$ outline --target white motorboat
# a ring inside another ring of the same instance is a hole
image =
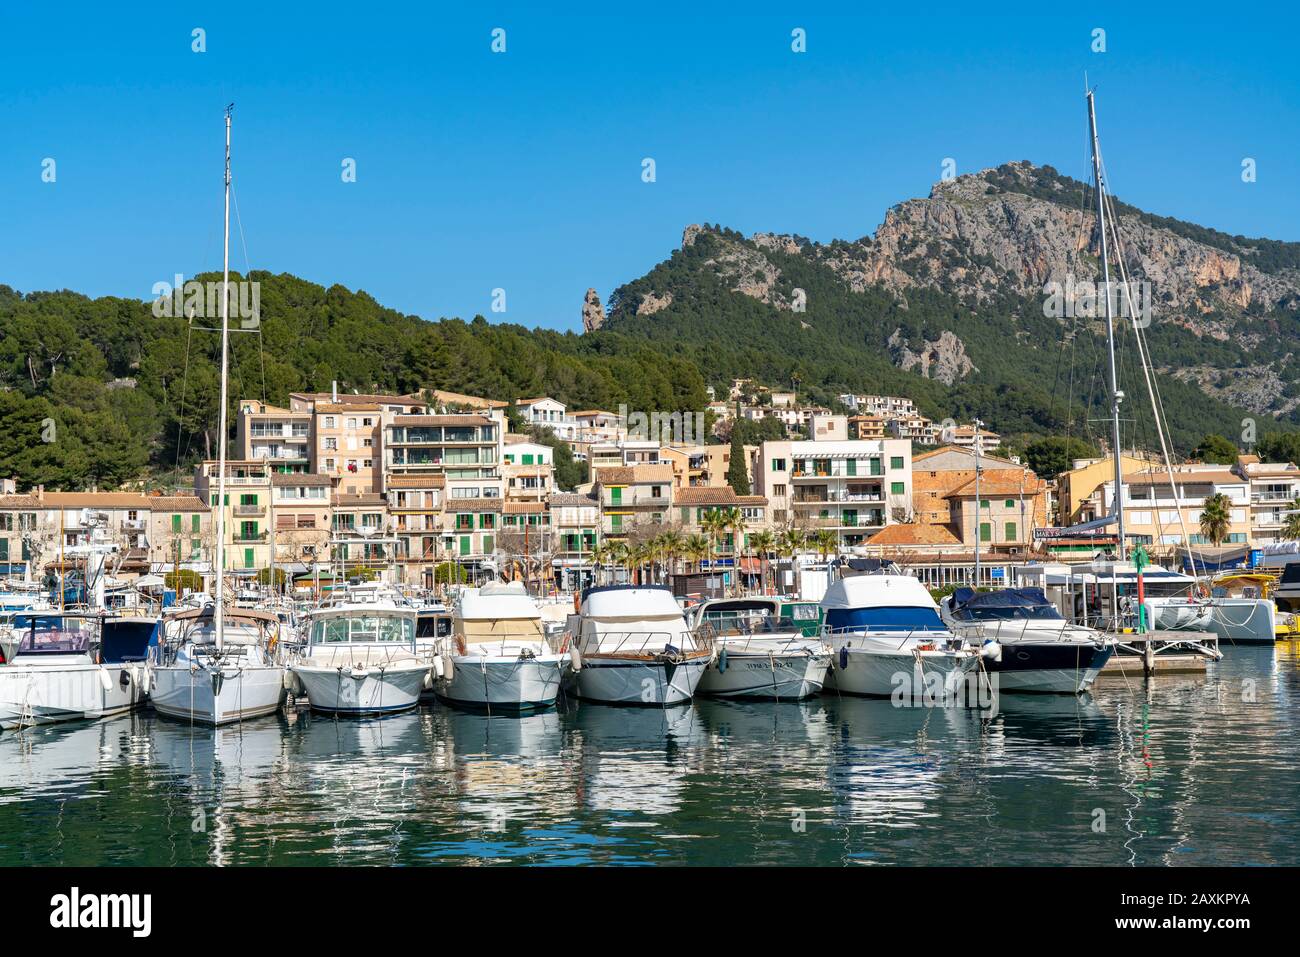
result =
[[[0,729],[14,730],[35,725],[82,719],[94,719],[128,712],[142,702],[147,681],[144,660],[151,630],[116,637],[110,648],[103,648],[103,615],[44,612],[17,616],[8,623],[16,640],[8,663],[0,667]]]
[[[885,697],[901,695],[908,699],[943,698],[958,691],[965,676],[977,666],[980,655],[965,648],[963,640],[951,632],[941,621],[938,607],[924,586],[913,576],[894,573],[847,575],[832,582],[820,603],[825,613],[823,635],[832,646],[833,657],[826,687],[841,693]]]
[[[153,649],[150,664],[150,700],[155,710],[164,716],[212,727],[274,714],[281,706],[285,696],[285,670],[279,659],[279,620],[274,614],[252,609],[227,609],[219,616],[215,603],[200,608],[190,609],[165,617],[163,640]]]
[[[1116,648],[1115,640],[1096,630],[1067,621],[1039,588],[1014,588],[982,593],[963,587],[941,601],[941,614],[945,623],[983,655],[982,668],[989,674],[995,676],[998,691],[1078,694],[1089,688]]]
[[[551,648],[543,631],[541,612],[522,582],[502,583],[494,582],[462,591],[454,614],[452,635],[441,639],[436,671],[435,690],[439,697],[453,704],[496,711],[530,711],[553,706],[561,687],[561,682],[571,658]]]
[[[421,692],[432,685],[432,661],[418,653],[416,641],[417,609],[406,603],[393,600],[358,601],[346,600],[328,602],[309,613],[306,625],[306,647],[302,653],[288,665],[313,710],[334,714],[373,715],[401,712],[417,706]]]
[[[665,706],[689,703],[712,656],[711,649],[701,646],[692,634],[681,609],[670,590],[665,586],[607,585],[586,590],[578,614],[571,617],[564,645],[572,652],[575,692],[581,698],[602,703]]]
[[[781,602],[775,598],[749,597],[745,598],[706,600],[691,610],[690,620],[697,639],[712,646],[714,654],[697,687],[697,694],[718,697],[793,701],[820,694],[831,662],[830,646],[819,638],[806,637],[795,622],[780,615]]]

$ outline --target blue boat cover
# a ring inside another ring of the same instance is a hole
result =
[[[1007,589],[984,592],[976,592],[966,586],[953,592],[953,606],[972,608],[1024,608],[1051,604],[1041,588],[1029,588]]]
[[[826,610],[826,625],[833,631],[853,630],[876,631],[947,631],[936,611],[932,609],[912,606],[875,606],[863,608],[831,609]]]

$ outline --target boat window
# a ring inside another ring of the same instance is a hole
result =
[[[1059,620],[1063,618],[1052,605],[1008,606],[986,606],[962,609],[961,616],[969,620],[981,621],[1004,620]]]
[[[843,609],[829,609],[826,614],[826,625],[833,631],[857,630],[872,631],[947,631],[935,609],[920,607],[878,606],[869,608]]]
[[[335,617],[316,622],[312,629],[312,642],[319,643],[411,642],[415,635],[415,621],[398,617],[374,615],[361,615],[353,617]]]
[[[17,655],[50,654],[76,654],[88,652],[94,626],[89,620],[59,616],[33,616],[24,619],[15,618],[15,628],[26,627],[17,651]]]

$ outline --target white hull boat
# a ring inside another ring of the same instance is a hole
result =
[[[413,657],[409,660],[376,659],[334,664],[313,659],[298,661],[291,667],[313,710],[333,714],[376,715],[406,711],[416,706],[428,680],[430,665]]]
[[[831,661],[830,647],[818,638],[805,637],[791,617],[781,618],[779,600],[757,597],[707,600],[692,610],[691,623],[697,640],[712,646],[714,654],[701,679],[696,693],[713,697],[795,701],[821,693]]]
[[[936,603],[922,584],[909,574],[886,573],[849,575],[831,582],[821,602],[825,612],[824,635],[834,649],[826,687],[838,693],[878,697],[901,697],[908,700],[942,699],[959,692],[966,677],[979,666],[979,654],[964,648],[962,640],[943,625]]]
[[[694,695],[713,654],[694,637],[673,594],[664,586],[613,585],[588,589],[583,598],[579,614],[571,617],[565,641],[573,659],[575,693],[583,699],[609,704],[655,706],[685,705]]]
[[[463,590],[452,620],[452,633],[440,639],[434,687],[438,697],[456,706],[493,711],[526,712],[552,707],[558,696],[571,658],[552,649],[544,631],[541,611],[522,583],[492,582],[481,587]]]
[[[641,660],[613,655],[594,654],[583,657],[575,678],[576,695],[585,700],[612,704],[662,706],[671,706],[689,703],[696,691],[711,657],[705,653],[681,660]]]
[[[77,720],[96,719],[125,713],[142,704],[148,676],[143,661],[98,662],[97,629],[102,626],[97,618],[48,613],[26,619],[26,628],[16,628],[12,662],[0,667],[0,730],[16,730],[37,725]]]
[[[421,693],[432,686],[433,662],[418,653],[416,641],[416,608],[393,599],[380,597],[373,600],[346,600],[328,603],[310,612],[307,623],[307,648],[289,664],[297,689],[306,694],[312,710],[337,715],[380,715],[410,710],[418,705]]]
[[[214,727],[271,715],[279,710],[285,699],[285,669],[274,656],[280,621],[272,614],[256,610],[232,609],[225,611],[222,643],[216,643],[214,605],[173,614],[167,621],[167,631],[150,664],[150,700],[156,712],[168,718]]]

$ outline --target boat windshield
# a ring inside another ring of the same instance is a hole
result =
[[[701,624],[705,629],[716,635],[760,635],[781,632],[798,631],[798,626],[791,618],[778,616],[772,613],[771,608],[752,609],[728,609],[708,610],[704,613]]]
[[[942,632],[947,630],[935,609],[923,607],[909,606],[875,606],[866,608],[838,609],[829,609],[826,614],[826,626],[833,632],[856,631],[881,631],[894,632],[907,631]]]
[[[82,654],[88,652],[94,630],[92,622],[86,619],[63,616],[35,616],[16,616],[14,622],[15,631],[21,631],[22,637],[17,650],[17,655],[24,656],[44,654]]]
[[[311,642],[318,644],[345,643],[412,642],[415,636],[415,621],[408,618],[372,614],[364,615],[331,617],[312,623]]]
[[[1061,616],[1054,606],[1048,605],[992,605],[961,609],[959,614],[963,619],[975,621],[1015,620],[1063,620]]]

